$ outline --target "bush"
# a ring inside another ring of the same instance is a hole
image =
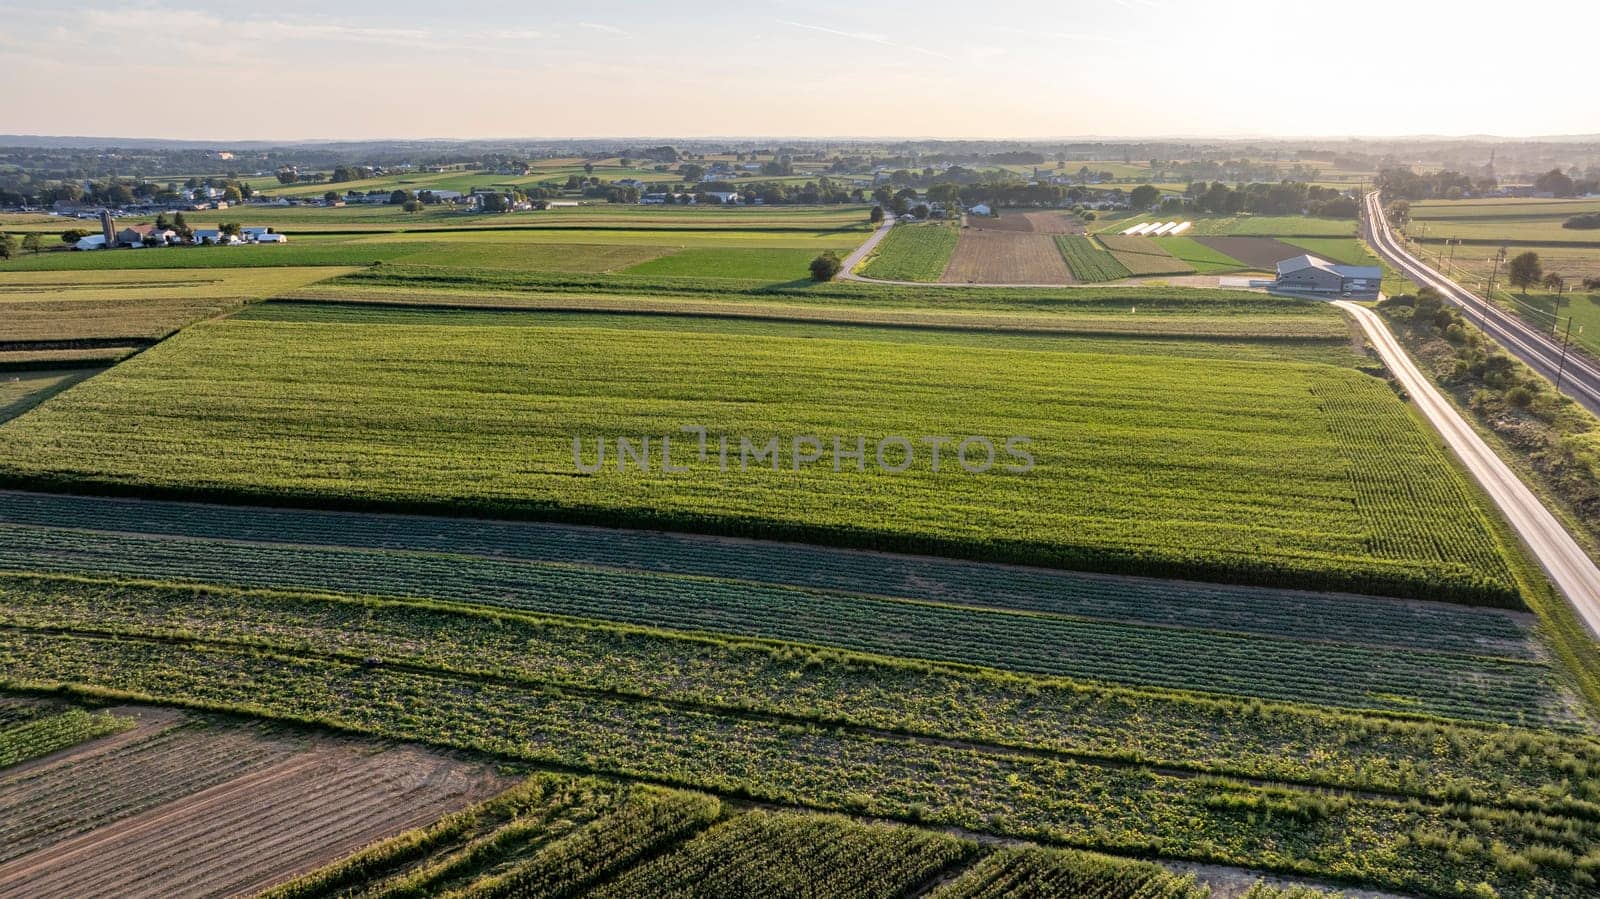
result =
[[[1519,409],[1524,409],[1528,407],[1532,401],[1533,397],[1531,392],[1527,387],[1519,385],[1508,390],[1505,395],[1506,401],[1511,405]]]
[[[1568,229],[1600,229],[1600,213],[1591,213],[1575,216],[1569,219],[1562,226]]]
[[[827,251],[815,258],[809,265],[812,280],[818,282],[830,281],[840,273],[842,265],[838,256],[833,251]]]

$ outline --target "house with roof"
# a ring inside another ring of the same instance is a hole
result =
[[[1367,299],[1375,299],[1379,294],[1383,275],[1380,267],[1336,264],[1310,254],[1306,254],[1278,262],[1276,266],[1277,275],[1274,285],[1275,289],[1298,292]]]

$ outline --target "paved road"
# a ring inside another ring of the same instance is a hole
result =
[[[1600,637],[1600,570],[1557,520],[1418,369],[1375,311],[1344,300],[1334,304],[1344,309],[1357,320],[1391,372],[1508,519],[1563,594],[1568,598],[1592,633]]]
[[[878,227],[869,238],[847,257],[842,262],[839,278],[846,280],[873,280],[862,278],[855,274],[854,270],[878,245],[884,238],[894,223],[895,217],[893,213],[885,210],[885,217]]]
[[[1567,354],[1563,371],[1561,346],[1559,341],[1533,327],[1516,315],[1486,302],[1430,267],[1409,252],[1391,230],[1383,214],[1378,192],[1374,190],[1365,197],[1363,223],[1368,242],[1396,268],[1418,283],[1433,286],[1448,300],[1465,311],[1471,320],[1515,357],[1554,382],[1561,372],[1561,391],[1595,413],[1600,415],[1600,369],[1576,351]]]

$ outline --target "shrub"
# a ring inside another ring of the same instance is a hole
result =
[[[842,265],[837,255],[831,251],[827,251],[815,258],[809,265],[812,280],[818,282],[830,281],[840,273]]]

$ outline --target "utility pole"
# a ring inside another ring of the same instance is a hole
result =
[[[1555,389],[1559,393],[1561,388],[1568,347],[1570,340],[1573,318],[1569,316],[1565,334],[1563,338],[1561,358],[1555,383]]]
[[[1480,309],[1480,330],[1486,326],[1487,305],[1493,302],[1493,297],[1499,266],[1507,254],[1507,249],[1502,246],[1494,258],[1494,266],[1489,280],[1487,293],[1483,300],[1483,305]]]

